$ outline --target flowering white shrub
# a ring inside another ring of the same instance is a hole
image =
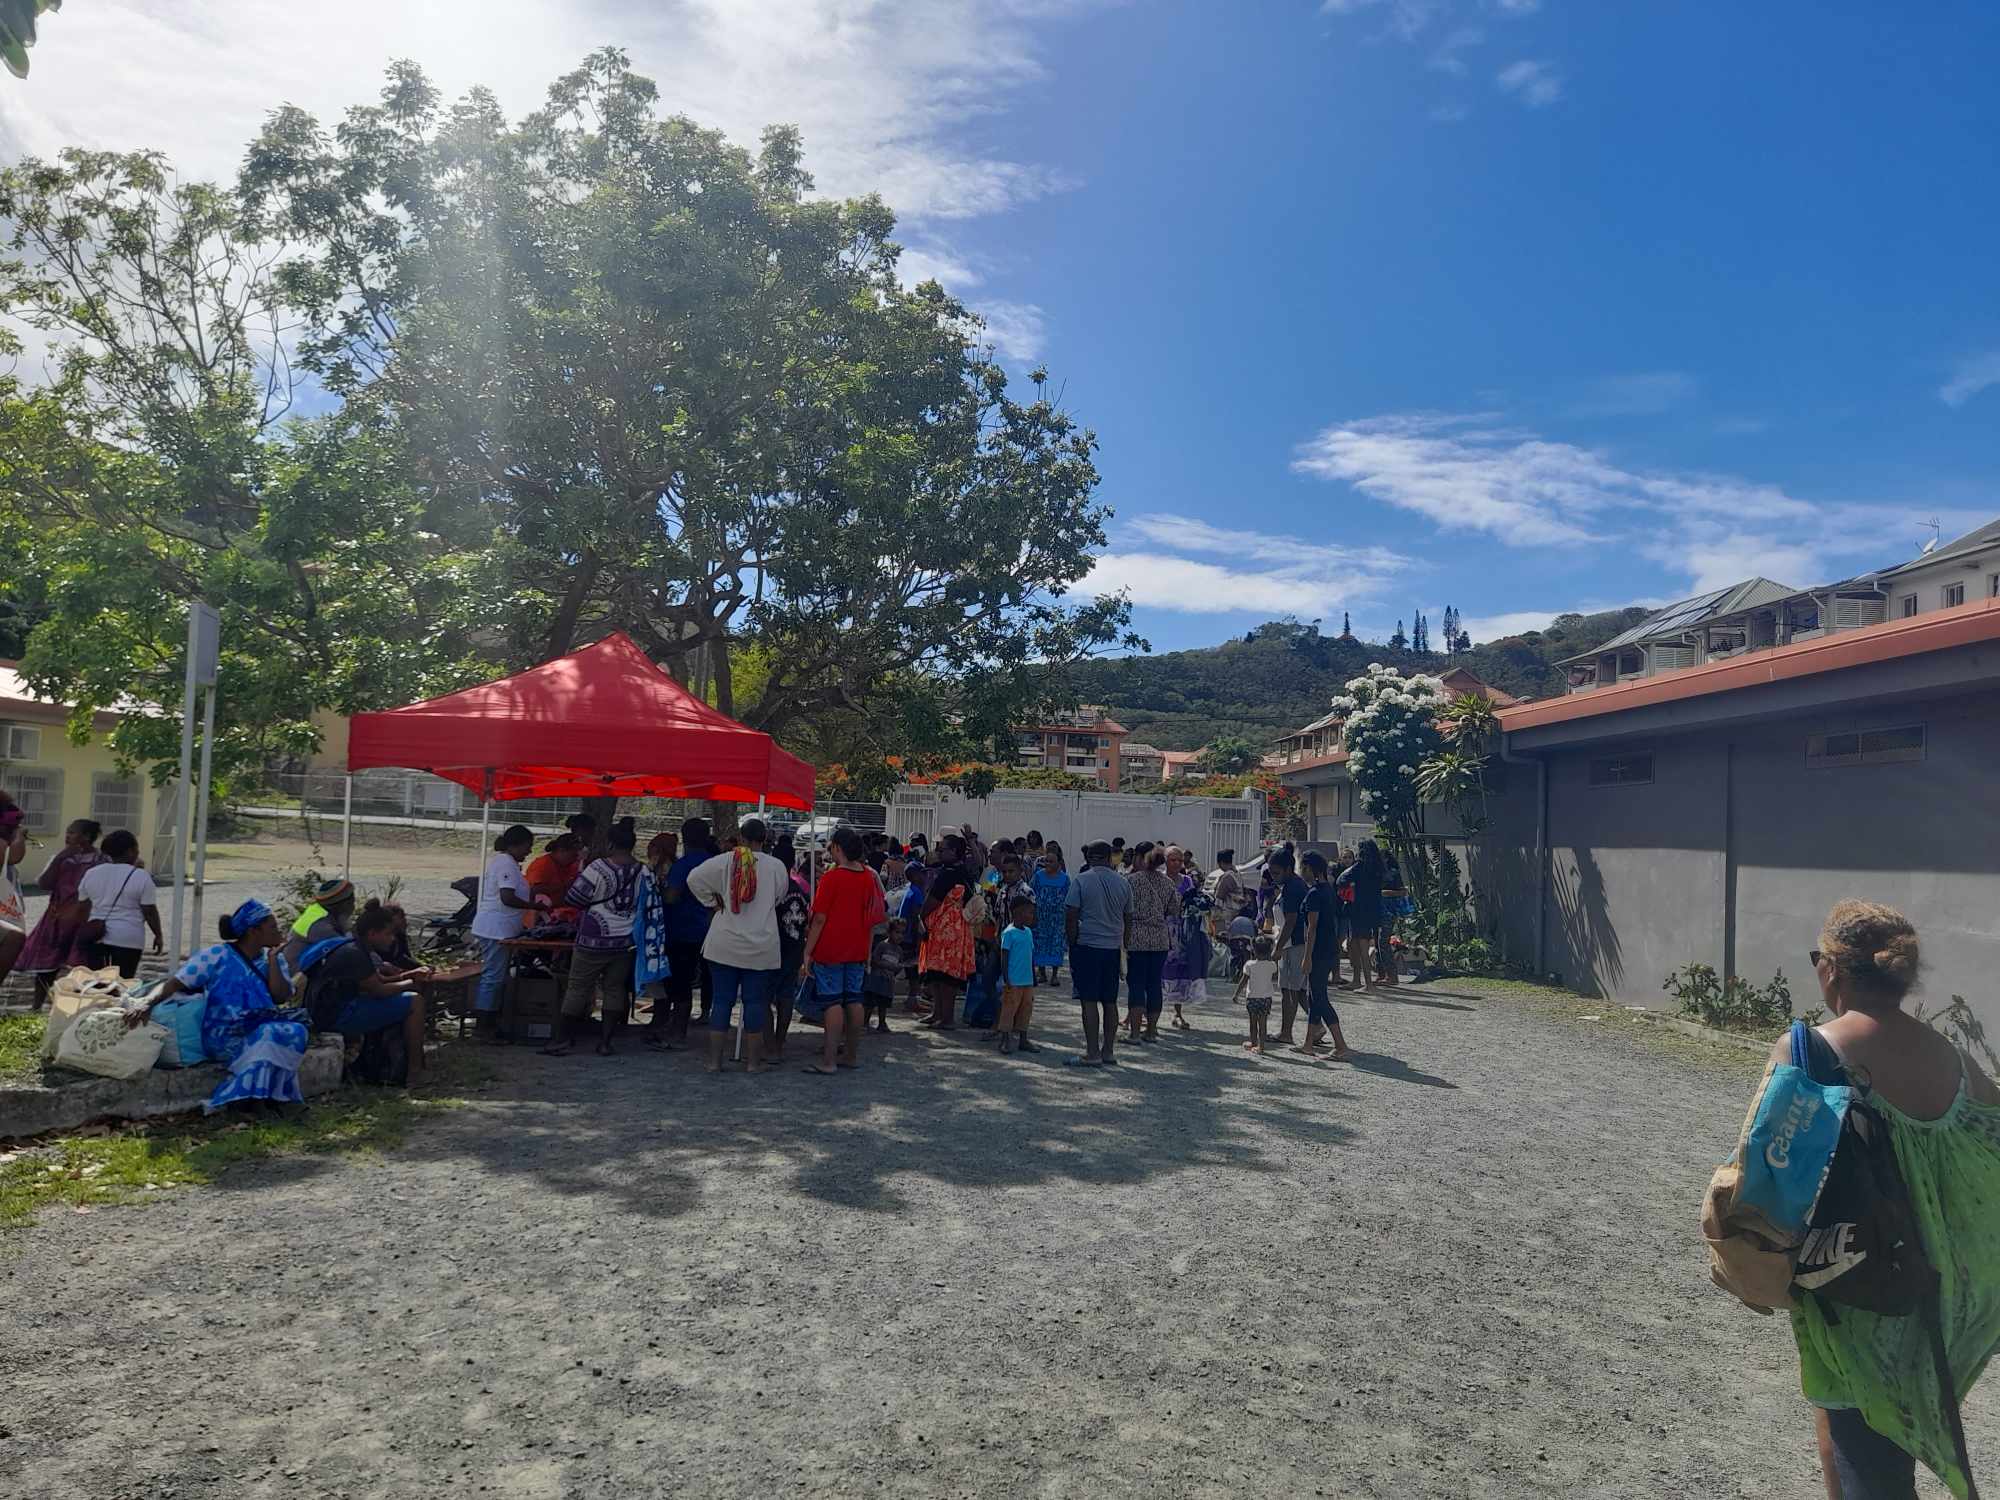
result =
[[[1405,678],[1391,668],[1375,662],[1363,675],[1345,683],[1345,692],[1330,704],[1343,717],[1349,771],[1361,792],[1365,811],[1393,835],[1414,833],[1420,799],[1415,784],[1419,766],[1442,746],[1436,715],[1448,699],[1441,679],[1423,674]]]

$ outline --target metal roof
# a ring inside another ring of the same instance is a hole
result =
[[[1591,691],[1538,700],[1498,712],[1501,728],[1508,733],[1573,721],[1613,717],[1628,710],[1756,688],[1850,668],[2000,640],[2000,599],[1982,599],[1949,609],[1939,609],[1678,670],[1635,679]]]
[[[1710,619],[1792,596],[1797,592],[1791,586],[1757,577],[1670,605],[1636,625],[1592,649],[1565,661],[1584,660],[1604,652],[1687,631]]]
[[[1881,576],[1886,577],[2000,543],[2000,519],[1996,519],[1928,553],[1882,571]]]

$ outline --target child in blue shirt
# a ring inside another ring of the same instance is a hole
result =
[[[1034,994],[1034,928],[1036,905],[1032,896],[1017,896],[1011,903],[1009,924],[1000,935],[1004,986],[998,1029],[1000,1033],[999,1049],[1002,1053],[1039,1051],[1038,1047],[1029,1040],[1027,1030],[1032,1013]]]

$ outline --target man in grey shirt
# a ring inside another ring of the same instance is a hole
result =
[[[1071,1065],[1090,1067],[1114,1064],[1113,1041],[1116,1033],[1121,950],[1129,941],[1132,919],[1132,896],[1129,882],[1110,867],[1111,846],[1100,840],[1084,846],[1085,869],[1071,881],[1066,900],[1066,925],[1076,997],[1081,1004],[1086,1046],[1083,1057],[1070,1059]]]

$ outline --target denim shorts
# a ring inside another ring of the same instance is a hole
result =
[[[390,996],[357,996],[345,1003],[336,1018],[334,1029],[350,1039],[363,1037],[370,1033],[403,1023],[416,999],[412,993]]]
[[[1858,1409],[1828,1409],[1826,1413],[1831,1441],[1833,1464],[1845,1495],[1858,1500],[1915,1500],[1915,1459],[1892,1440],[1870,1428]]]
[[[731,1024],[731,1015],[740,992],[743,1006],[743,1023],[746,1033],[760,1033],[765,1026],[771,970],[745,969],[711,961],[709,966],[713,977],[713,993],[708,1023],[713,1031],[727,1031]]]
[[[1119,948],[1098,948],[1078,944],[1071,949],[1071,963],[1074,993],[1079,1002],[1114,1004],[1118,1001],[1121,956]]]
[[[863,992],[867,965],[862,962],[852,962],[828,964],[815,962],[812,967],[819,995],[828,999],[847,997],[857,1000]]]

